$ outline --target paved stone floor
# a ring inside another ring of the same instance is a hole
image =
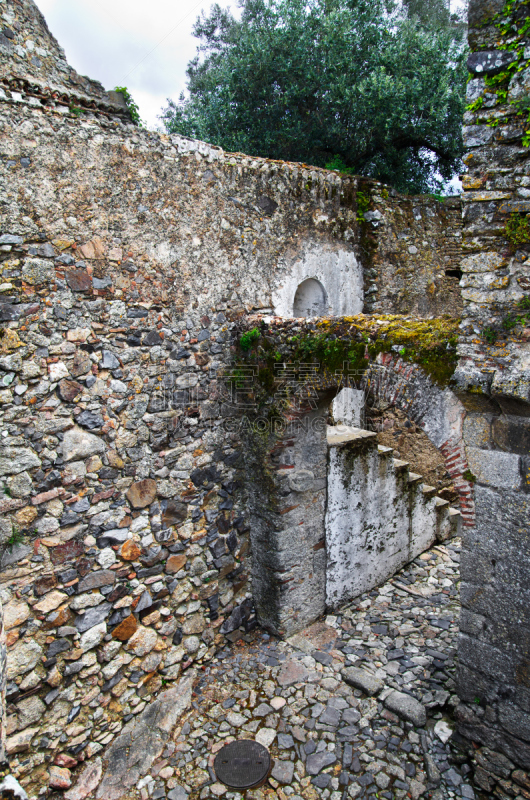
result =
[[[217,783],[212,767],[216,751],[235,738],[254,738],[269,748],[275,762],[270,779],[263,787],[246,793],[247,800],[283,799],[410,798],[475,798],[468,764],[450,747],[451,713],[456,704],[454,666],[459,605],[458,594],[460,540],[454,540],[422,555],[384,585],[283,643],[257,631],[250,642],[238,641],[201,669],[189,709],[179,721],[160,758],[137,785],[136,797],[146,800],[203,800],[215,797],[238,800],[244,796]]]

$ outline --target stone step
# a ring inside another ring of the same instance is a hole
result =
[[[376,434],[373,432],[345,425],[327,426],[327,440],[328,446],[335,447],[340,447],[348,445],[352,446],[359,445],[375,449],[377,443]]]
[[[410,466],[409,462],[402,460],[394,458],[393,461],[393,465],[396,472],[401,473],[407,471],[408,471],[408,467]]]
[[[435,504],[437,508],[438,509],[447,508],[449,505],[449,501],[445,500],[444,499],[437,496],[436,496],[435,500]]]
[[[423,493],[426,498],[431,498],[435,496],[436,494],[436,487],[431,486],[427,484],[424,484],[422,488]]]
[[[378,450],[379,454],[383,456],[387,456],[393,453],[393,449],[382,445],[378,445]]]
[[[462,519],[460,511],[451,507],[448,502],[437,498],[441,501],[437,508],[438,515],[437,524],[437,532],[436,537],[438,542],[444,542],[456,536],[460,535],[461,519]]]
[[[423,480],[423,478],[420,474],[412,472],[409,472],[408,477],[408,483],[411,484],[415,484]]]

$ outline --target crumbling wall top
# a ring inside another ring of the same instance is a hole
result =
[[[52,101],[65,108],[94,109],[112,116],[117,116],[129,119],[129,113],[122,95],[113,91],[107,92],[100,83],[77,73],[67,62],[64,51],[48,28],[45,18],[32,0],[8,0],[1,5],[2,26],[0,30],[0,91],[3,90],[0,99],[16,99],[19,94],[30,95],[34,100],[34,105],[47,104]]]

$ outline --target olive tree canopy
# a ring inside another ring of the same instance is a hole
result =
[[[170,100],[161,117],[167,130],[218,145],[227,150],[344,170],[377,178],[403,191],[418,192],[435,191],[459,170],[462,151],[461,129],[467,71],[463,26],[448,13],[443,0],[410,0],[402,7],[393,6],[390,0],[242,0],[240,20],[217,5],[195,23],[194,34],[200,41],[197,54],[188,66],[188,92],[176,102]]]

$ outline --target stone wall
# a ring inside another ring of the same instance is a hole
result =
[[[369,210],[359,213],[362,233],[361,249],[365,272],[365,313],[392,313],[409,314],[419,317],[436,317],[447,314],[457,318],[462,312],[461,288],[460,290],[462,226],[460,198],[446,198],[443,203],[427,196],[406,198],[377,183],[361,181],[359,190],[369,202]]]
[[[109,118],[120,118],[130,122],[129,113],[122,94],[112,91],[106,92],[99,82],[80,75],[68,65],[64,52],[47,27],[45,20],[35,4],[26,0],[6,0],[2,5],[2,30],[0,34],[0,99],[15,105],[22,103],[31,107],[63,114],[71,113]]]
[[[459,352],[461,356],[456,376],[467,412],[463,431],[471,478],[475,483],[476,527],[465,529],[461,566],[461,591],[462,609],[459,654],[460,733],[473,742],[477,766],[476,779],[481,787],[500,796],[523,794],[528,788],[528,777],[515,767],[530,768],[529,694],[528,666],[530,662],[528,597],[528,459],[530,435],[530,417],[528,321],[525,311],[530,283],[528,266],[529,238],[524,233],[529,205],[530,160],[528,147],[523,144],[526,115],[519,114],[518,101],[527,97],[528,63],[528,36],[521,27],[527,14],[525,4],[473,0],[469,11],[472,78],[469,82],[464,134],[468,150],[463,200],[464,212],[462,279],[464,308]],[[518,243],[508,232],[522,224],[524,232]]]
[[[32,793],[47,785],[66,788],[68,769],[102,751],[159,690],[193,663],[207,660],[227,635],[236,639],[255,625],[250,576],[251,541],[259,558],[259,526],[250,533],[237,382],[227,383],[236,321],[251,311],[290,313],[298,280],[317,276],[325,288],[334,314],[376,309],[415,308],[427,285],[444,286],[445,252],[458,233],[456,216],[430,199],[399,199],[379,184],[310,167],[229,154],[207,144],[142,131],[132,124],[121,98],[73,72],[31,0],[8,0],[2,4],[4,31],[0,39],[0,175],[0,322],[0,474],[4,495],[0,504],[1,588],[8,648],[7,749],[13,770]],[[457,309],[458,301],[437,302],[422,305],[424,315]],[[315,559],[323,557],[317,525]]]
[[[6,735],[6,684],[7,676],[6,661],[7,655],[6,640],[3,616],[3,609],[0,601],[0,764],[2,769],[6,761],[6,753],[5,749]]]
[[[238,451],[218,420],[216,369],[228,344],[226,323],[218,316],[197,329],[175,325],[177,317],[162,314],[135,307],[142,315],[114,322],[106,316],[110,303],[88,300],[74,294],[64,322],[51,316],[52,331],[47,328],[44,312],[11,324],[4,333],[3,377],[15,388],[3,390],[1,471],[4,488],[1,596],[4,603],[8,647],[8,751],[16,776],[32,773],[31,787],[50,780],[49,762],[68,750],[67,767],[75,757],[91,757],[111,741],[129,715],[139,713],[155,692],[195,660],[208,659],[224,636],[248,622],[252,608],[248,584],[248,531],[241,502]],[[161,344],[149,344],[154,335]]]
[[[252,553],[252,579],[253,595],[260,623],[278,636],[288,635],[310,624],[324,612],[326,607],[326,545],[325,514],[327,494],[327,455],[326,427],[331,397],[324,392],[314,403],[282,418],[274,418],[271,426],[252,419],[246,436],[245,459],[247,466]]]
[[[273,310],[273,293],[307,251],[343,254],[361,264],[354,178],[225,153],[202,143],[154,135],[104,115],[63,114],[51,106],[34,107],[27,98],[8,98],[0,107],[2,137],[1,336],[2,500],[2,599],[5,603],[8,648],[7,747],[13,771],[29,789],[66,780],[60,771],[98,754],[166,683],[193,662],[208,659],[225,635],[240,636],[254,624],[249,576],[249,540],[239,435],[224,423],[234,411],[233,399],[220,380],[230,361],[231,319],[251,309]]]

